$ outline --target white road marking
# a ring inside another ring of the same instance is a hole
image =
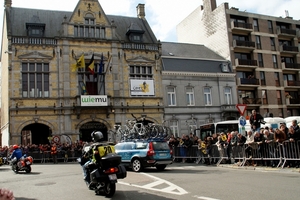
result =
[[[221,199],[217,199],[208,197],[199,196],[195,195],[194,197],[202,200],[219,200]]]
[[[187,191],[180,187],[170,182],[163,179],[161,179],[157,177],[144,173],[139,173],[151,178],[155,180],[154,182],[141,186],[140,185],[132,184],[120,181],[117,182],[124,185],[132,186],[140,188],[145,189],[162,192],[172,194],[179,195],[183,195],[188,193]],[[163,184],[167,184],[168,186],[164,188],[160,189],[154,187],[158,186]]]

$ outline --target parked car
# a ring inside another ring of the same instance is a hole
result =
[[[168,164],[172,164],[172,151],[169,147],[168,143],[166,141],[157,139],[151,139],[147,140],[137,140],[127,141],[121,142],[115,145],[115,150],[117,154],[121,156],[122,160],[121,161],[125,166],[131,168],[134,172],[138,172],[142,171],[146,167],[156,167],[160,171],[164,170]]]

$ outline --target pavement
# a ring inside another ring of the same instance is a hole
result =
[[[300,173],[300,168],[293,168],[283,167],[285,168],[278,167],[272,168],[274,167],[260,166],[261,165],[255,166],[242,166],[242,167],[236,164],[221,164],[217,166],[216,164],[210,165],[208,165],[200,163],[199,164],[193,163],[187,163],[189,162],[183,163],[179,162],[175,162],[169,167],[174,166],[178,167],[191,166],[199,166],[214,167],[218,167],[235,169],[242,170],[251,170],[275,172],[286,173]]]

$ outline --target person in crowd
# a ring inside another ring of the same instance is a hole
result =
[[[10,157],[10,159],[12,159],[16,157],[18,162],[19,160],[23,155],[23,152],[22,151],[16,143],[14,146],[13,144],[13,151]]]
[[[53,161],[54,164],[57,164],[58,163],[57,158],[57,150],[58,152],[56,143],[53,143],[52,147],[51,148],[51,154]]]
[[[297,143],[300,139],[300,129],[295,128],[294,124],[289,127],[289,130],[287,140],[290,141],[286,144],[289,145],[291,149],[297,149]],[[299,161],[297,160],[288,160],[287,163],[287,167],[294,167],[299,168]],[[290,152],[290,157],[297,158],[299,158],[299,152],[297,151],[293,151],[295,152]],[[287,146],[286,149],[289,149]]]
[[[292,125],[291,125],[295,131],[296,132],[300,131],[300,129],[297,123],[297,120],[295,119],[293,120],[292,121]]]
[[[185,148],[186,156],[187,157],[188,157],[193,154],[192,153],[191,151],[193,149],[191,148],[193,144],[193,143],[190,139],[189,135],[185,135],[184,143],[183,144],[183,148]],[[191,159],[189,158],[190,159],[183,158],[183,163],[186,162],[191,162]]]
[[[226,134],[223,132],[222,131],[218,137],[218,142],[216,144],[218,148],[219,153],[221,158],[224,158],[226,154],[225,154],[227,151],[228,144]]]
[[[252,130],[254,130],[254,127],[256,131],[259,131],[260,130],[261,124],[262,124],[266,123],[264,122],[264,118],[259,114],[255,111],[257,110],[252,110],[252,113],[250,117],[249,122],[251,126]]]
[[[227,132],[227,147],[226,152],[228,160],[227,158],[227,164],[231,164],[231,155],[232,151],[231,140],[231,136],[232,138],[231,132]]]
[[[289,131],[287,127],[286,128],[286,123],[284,122],[282,123],[280,123],[280,130],[285,133],[287,139],[287,137]]]
[[[13,192],[11,190],[4,188],[0,188],[0,200],[15,200]]]
[[[267,129],[265,129],[263,133],[264,135],[264,141],[266,149],[266,156],[267,158],[271,158],[275,157],[275,145],[274,141],[275,141],[274,137],[274,133],[271,132]],[[276,165],[275,166],[275,161],[273,160],[267,160],[266,163],[267,166],[270,166],[275,167]]]
[[[257,156],[262,159],[259,163],[259,164],[264,165],[264,163],[263,159],[265,155],[264,148],[264,135],[261,133],[257,131],[256,131],[254,135],[254,141],[257,145]]]
[[[284,131],[285,129],[285,124],[281,124],[280,127],[280,129],[277,129],[276,128],[275,133],[274,137],[276,142],[281,143],[285,141],[286,139],[287,133],[286,135]]]
[[[230,144],[232,152],[232,156],[234,160],[235,164],[239,163],[238,162],[237,155],[238,154],[237,151],[238,151],[237,144],[238,140],[237,131],[232,131],[231,133],[231,137]]]
[[[240,133],[238,133],[237,136],[237,156],[238,158],[242,158],[244,155],[243,156],[243,151],[244,143],[245,145],[247,139],[246,138],[245,136]],[[241,159],[239,159],[238,162],[239,164],[241,161]]]
[[[248,130],[250,131],[247,131],[247,135],[246,139],[245,148],[246,157],[250,159],[248,160],[251,160],[253,156],[253,149],[256,149],[256,145],[254,141],[254,134],[252,130]],[[251,165],[254,165],[254,161],[252,159],[251,164]],[[248,162],[245,164],[250,165],[250,163],[249,163]]]
[[[169,148],[174,152],[173,156],[175,155],[179,155],[178,152],[179,139],[178,141],[177,138],[173,135],[172,134],[168,142]],[[179,161],[178,158],[173,158],[173,161],[177,162]]]
[[[218,141],[218,135],[217,133],[213,133],[212,136],[211,145],[210,152],[211,158],[212,156],[211,164],[216,164],[218,160],[217,157],[218,159],[219,155],[218,149],[216,144]]]

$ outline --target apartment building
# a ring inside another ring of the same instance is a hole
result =
[[[163,96],[160,85],[161,81],[161,45],[153,33],[145,17],[145,4],[136,5],[137,17],[126,17],[115,15],[106,15],[98,0],[79,0],[73,12],[66,11],[44,10],[12,7],[12,0],[4,0],[4,17],[1,58],[2,69],[1,74],[1,131],[2,145],[31,143],[40,144],[51,142],[70,142],[78,140],[91,141],[91,132],[95,130],[102,131],[106,140],[112,141],[116,137],[109,132],[118,124],[125,124],[127,119],[143,119],[147,122],[159,124],[163,122]]]
[[[217,7],[216,0],[203,0],[203,4],[197,8],[179,24],[177,26],[178,42],[203,44],[225,58],[231,61],[236,77],[238,103],[247,105],[246,117],[250,115],[252,109],[256,110],[265,116],[276,116],[283,117],[300,115],[300,55],[299,51],[300,45],[300,21],[289,16],[283,17],[268,16],[239,10],[239,8],[229,7],[229,3],[223,3]]]

